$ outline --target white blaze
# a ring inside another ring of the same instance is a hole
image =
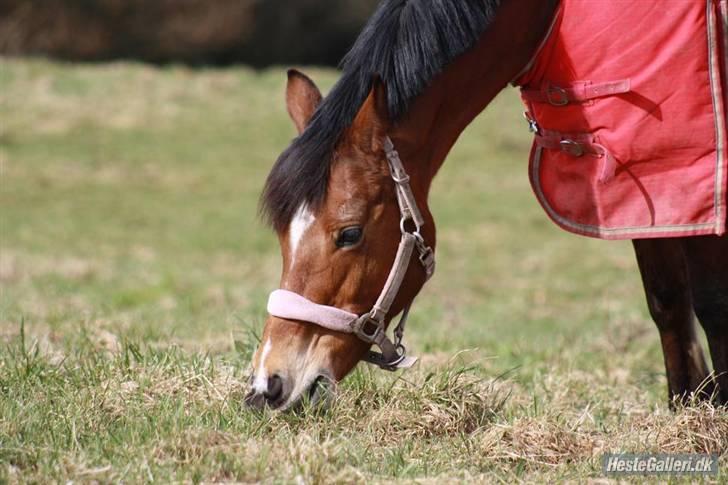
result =
[[[272,346],[270,338],[268,338],[263,348],[259,362],[258,371],[256,372],[254,381],[252,386],[254,391],[258,393],[263,393],[267,391],[267,378],[266,371],[264,363],[267,356],[270,351]]]
[[[315,221],[315,217],[304,202],[296,212],[289,226],[289,244],[291,253],[290,256],[291,263],[290,267],[293,268],[295,261],[297,249],[301,239],[307,230],[313,223]]]

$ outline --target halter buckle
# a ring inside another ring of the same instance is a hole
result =
[[[426,276],[428,279],[434,274],[435,268],[435,259],[434,252],[431,247],[427,247],[420,252],[419,259],[421,263],[425,270]]]
[[[418,229],[418,230],[412,233],[415,238],[415,242],[419,255],[419,260],[425,270],[426,278],[429,279],[434,274],[435,268],[435,257],[433,249],[429,246],[426,245],[424,239]]]

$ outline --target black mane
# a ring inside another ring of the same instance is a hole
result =
[[[342,76],[319,106],[307,127],[278,158],[267,179],[261,202],[262,213],[271,225],[278,230],[284,230],[298,208],[305,202],[314,206],[325,198],[331,161],[334,149],[344,131],[351,123],[369,93],[374,74],[378,74],[386,85],[390,115],[395,121],[406,112],[410,101],[422,92],[432,79],[452,60],[475,44],[492,20],[500,0],[383,0],[359,36],[351,50],[342,61]]]

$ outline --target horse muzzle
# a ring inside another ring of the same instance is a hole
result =
[[[253,386],[244,399],[245,404],[251,408],[261,410],[267,408],[285,411],[293,411],[308,406],[317,408],[321,407],[326,408],[332,403],[335,396],[336,382],[329,375],[327,371],[320,371],[297,385],[293,378],[278,374],[273,374],[266,378],[252,376]]]

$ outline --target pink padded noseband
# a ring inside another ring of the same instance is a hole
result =
[[[359,318],[356,314],[334,307],[315,303],[296,293],[287,290],[277,289],[270,294],[267,306],[267,310],[269,314],[282,318],[304,321],[314,323],[322,327],[335,331],[347,333],[353,333],[352,324]]]

